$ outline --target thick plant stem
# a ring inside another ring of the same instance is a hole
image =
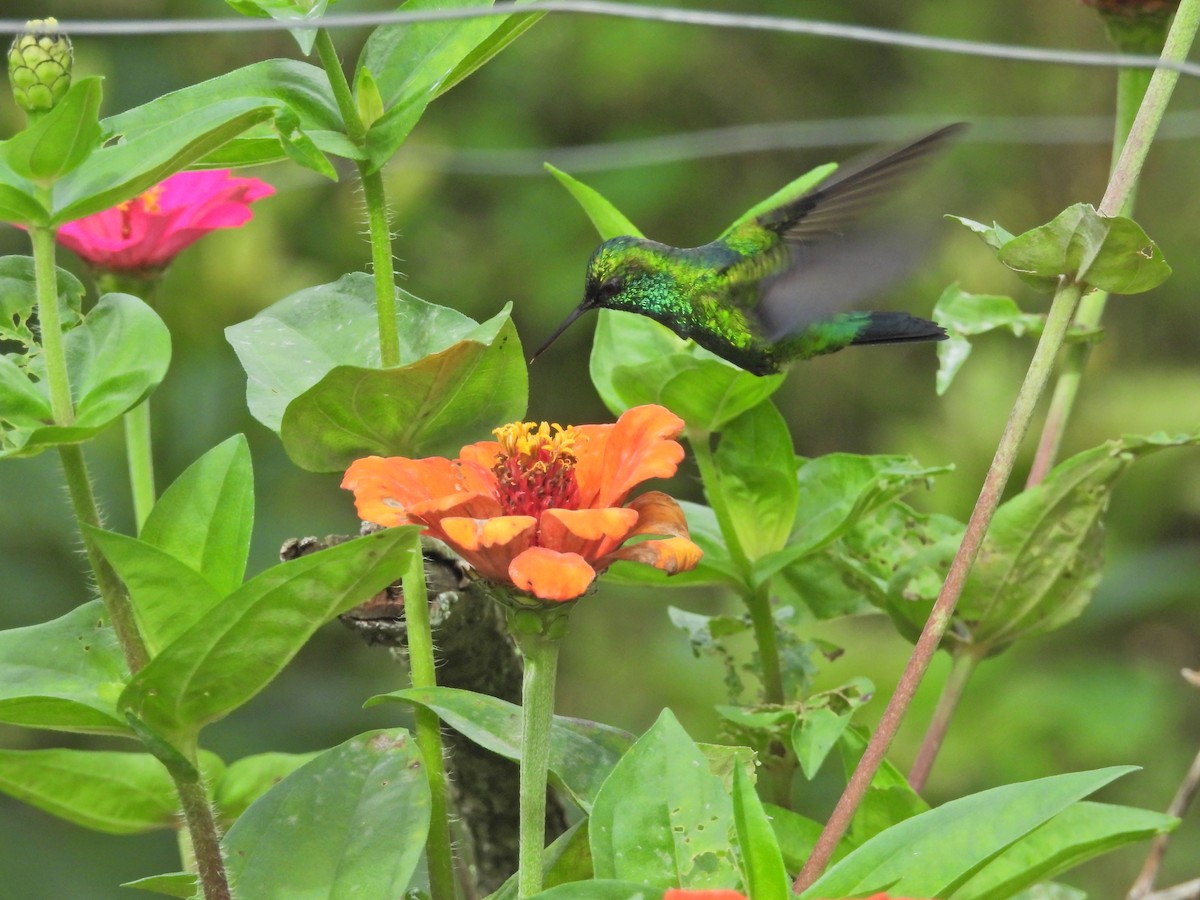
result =
[[[884,758],[915,692],[951,621],[951,617],[1014,466],[1016,456],[1076,309],[1080,295],[1079,285],[1063,281],[1055,295],[1046,324],[1007,423],[961,543],[926,624],[877,729],[805,865],[795,881],[794,888],[799,893],[815,882],[831,857]]]
[[[705,494],[717,520],[726,546],[746,585],[753,583],[752,565],[739,539],[721,489],[720,478],[710,446],[710,435],[707,431],[689,429],[686,434],[698,467]],[[760,661],[762,681],[766,703],[783,704],[786,700],[782,678],[782,670],[769,595],[763,587],[752,590],[748,588],[742,597],[749,610]]]
[[[518,884],[518,899],[523,900],[540,892],[543,886],[543,852],[545,844],[545,820],[548,771],[559,643],[566,630],[566,611],[517,610],[510,614],[510,630],[523,656],[524,666],[522,690],[522,742],[521,746],[519,812],[520,822]]]
[[[391,231],[383,180],[380,171],[372,169],[369,160],[358,163],[367,216],[376,299],[381,361],[383,368],[400,365],[400,347],[397,327],[393,260],[391,248]],[[366,131],[328,30],[319,28],[315,45],[329,81],[349,138],[360,146],[364,146]]]
[[[916,757],[908,779],[913,790],[919,793],[923,790],[966,686],[980,658],[973,648],[961,646],[953,653],[951,670],[943,686],[936,708]]]
[[[70,391],[63,337],[61,313],[58,305],[54,231],[32,225],[30,232],[35,268],[35,280],[40,328],[47,382],[55,424],[68,426],[74,422],[75,414]]]
[[[127,462],[137,529],[139,533],[156,501],[156,492],[153,466],[150,407],[148,398],[125,414],[123,421],[125,434]]]
[[[182,805],[182,810],[189,834],[197,872],[202,888],[205,900],[232,900],[220,844],[220,837],[211,805],[203,781],[187,781],[176,778],[175,783]]]
[[[418,707],[415,714],[416,740],[425,764],[431,799],[431,816],[430,831],[426,849],[431,893],[434,900],[453,900],[455,893],[454,865],[449,826],[447,781],[439,718],[436,713],[423,707]],[[416,552],[402,579],[407,630],[411,681],[415,689],[436,686],[435,667],[423,554]]]

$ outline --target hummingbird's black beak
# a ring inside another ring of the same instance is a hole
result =
[[[533,363],[574,321],[591,308],[591,306],[586,300],[573,310],[565,320],[550,336],[532,355],[529,359],[529,364]]]

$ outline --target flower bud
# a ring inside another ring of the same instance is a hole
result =
[[[28,113],[41,113],[49,110],[64,96],[70,86],[73,56],[70,39],[58,33],[57,19],[48,18],[43,20],[29,20],[26,25],[26,31],[15,38],[9,49],[8,68],[11,85],[16,103]]]
[[[1122,52],[1156,55],[1161,51],[1171,18],[1179,4],[1179,0],[1080,0],[1085,5],[1095,8],[1100,14],[1106,25],[1110,38]]]

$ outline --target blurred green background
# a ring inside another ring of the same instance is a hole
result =
[[[595,233],[573,201],[539,167],[548,158],[602,190],[651,237],[678,245],[705,243],[746,208],[812,165],[850,155],[858,145],[775,149],[638,165],[610,148],[582,158],[548,149],[767,123],[867,122],[869,143],[958,119],[978,124],[911,196],[912,214],[935,227],[939,240],[921,273],[880,303],[925,314],[950,281],[980,293],[1011,293],[1030,311],[1046,308],[970,234],[937,218],[948,212],[1024,231],[1077,201],[1098,202],[1106,179],[1113,71],[995,61],[806,37],[553,15],[431,108],[386,174],[398,235],[394,246],[406,290],[484,319],[509,300],[526,347],[536,346],[578,300]],[[1014,780],[1127,762],[1145,767],[1104,792],[1101,799],[1163,809],[1200,743],[1200,697],[1177,674],[1200,658],[1200,453],[1175,450],[1141,461],[1116,489],[1110,517],[1107,578],[1093,605],[1078,623],[986,663],[972,683],[927,791],[933,803]],[[159,305],[176,341],[171,373],[153,399],[160,487],[213,444],[238,431],[248,434],[258,478],[252,570],[268,566],[286,537],[356,530],[353,504],[334,478],[301,472],[245,409],[244,377],[222,331],[293,291],[367,267],[359,200],[348,171],[338,185],[291,166],[254,172],[279,187],[244,230],[214,234],[181,256],[164,280]],[[997,335],[983,339],[946,397],[934,395],[935,352],[927,346],[855,350],[796,366],[775,399],[792,425],[797,453],[902,452],[956,469],[912,501],[921,508],[967,517],[1033,346]],[[1107,338],[1094,354],[1065,450],[1075,452],[1120,434],[1194,429],[1200,414],[1197,230],[1200,167],[1195,138],[1159,141],[1145,173],[1136,218],[1159,243],[1176,274],[1163,288],[1109,305]],[[696,658],[666,620],[668,602],[709,613],[730,608],[727,597],[676,592],[632,593],[606,585],[579,607],[562,661],[558,711],[641,731],[668,705],[699,740],[718,737],[712,703],[725,700],[718,664]],[[396,721],[396,707],[359,708],[366,697],[398,687],[405,676],[387,656],[331,623],[259,699],[205,732],[205,745],[228,759],[266,750],[308,751]],[[0,464],[0,627],[55,618],[90,593],[53,454]],[[88,833],[0,796],[0,895],[13,898],[132,897],[118,882],[177,868],[172,837],[116,838]],[[1070,0],[1033,4],[804,0],[692,5],[841,21],[985,41],[1102,50],[1109,46],[1095,13]],[[259,59],[298,54],[287,34],[76,39],[76,72],[106,75],[106,114]],[[608,418],[586,375],[593,319],[572,329],[531,371],[530,418],[586,423]],[[819,679],[827,687],[866,673],[880,689],[863,720],[878,716],[910,650],[881,616],[821,625],[816,632],[848,649]],[[67,0],[42,3],[5,0],[3,16],[61,18],[231,16],[217,0]],[[112,527],[132,528],[118,429],[87,448]],[[1123,895],[1144,853],[1139,847],[1095,862],[1064,879],[1103,897]],[[907,769],[947,666],[939,658],[892,753]],[[1164,884],[1199,875],[1200,824],[1183,825],[1165,865]],[[64,735],[0,728],[3,747],[104,746]],[[1172,104],[1174,112],[1200,108],[1200,84],[1184,78]],[[840,786],[827,773],[814,786],[813,811],[832,805]],[[21,121],[6,92],[0,103],[0,136],[16,131]],[[25,235],[0,226],[0,253],[27,253]],[[670,490],[699,500],[695,474],[685,466]],[[365,31],[337,32],[344,58],[355,59]],[[1086,117],[1097,139],[1080,136],[1074,116]],[[388,8],[346,0],[337,11]]]

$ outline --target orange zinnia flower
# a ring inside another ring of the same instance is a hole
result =
[[[494,430],[498,440],[467,445],[455,461],[437,457],[421,459],[369,457],[355,461],[347,471],[341,487],[353,490],[360,518],[383,526],[420,524],[429,535],[445,542],[485,578],[552,601],[574,600],[584,593],[597,575],[618,559],[648,563],[670,574],[695,568],[702,552],[690,541],[683,513],[676,501],[661,492],[647,492],[625,504],[629,491],[647,479],[673,476],[685,452],[675,439],[685,423],[664,407],[648,405],[627,410],[614,425],[561,426],[518,422]],[[661,538],[622,546],[630,537],[655,534]]]

